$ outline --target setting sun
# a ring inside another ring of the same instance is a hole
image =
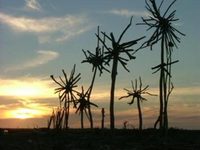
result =
[[[19,110],[15,112],[15,118],[23,119],[32,118],[34,113],[34,111],[29,109],[19,109]]]

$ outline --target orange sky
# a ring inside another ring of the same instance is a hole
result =
[[[81,74],[81,79],[76,90],[81,91],[82,84],[86,90],[90,84],[92,76],[92,65],[80,63],[85,59],[82,49],[89,50],[94,53],[97,39],[95,35],[98,26],[100,26],[100,30],[108,34],[112,33],[117,38],[129,22],[132,15],[133,21],[132,25],[122,39],[123,42],[130,41],[146,36],[144,40],[130,48],[137,49],[144,42],[150,38],[154,29],[147,31],[147,27],[135,25],[142,22],[141,17],[147,17],[148,13],[145,7],[145,0],[118,0],[114,2],[111,0],[96,0],[92,1],[84,0],[77,0],[73,1],[65,0],[54,1],[32,0],[0,0],[0,107],[0,127],[23,127],[46,126],[47,120],[53,108],[58,106],[58,96],[54,94],[55,83],[50,78],[51,73],[57,77],[62,74],[62,68],[69,74],[74,64],[76,64],[76,72]],[[179,49],[174,49],[172,57],[172,61],[179,60],[179,62],[172,67],[172,81],[175,87],[170,98],[168,110],[170,126],[189,129],[200,128],[200,69],[198,69],[200,65],[200,32],[199,28],[200,20],[198,16],[200,13],[200,0],[178,0],[174,4],[169,10],[167,14],[176,10],[176,18],[181,19],[171,25],[187,35],[180,39],[181,43],[177,43]],[[141,76],[144,84],[150,86],[149,92],[158,94],[159,78],[159,73],[153,74],[151,68],[156,65],[160,64],[160,48],[159,44],[153,47],[152,52],[149,47],[135,53],[136,59],[127,63],[127,68],[131,71],[127,73],[119,62],[116,86],[116,95],[115,104],[116,122],[118,127],[122,127],[124,121],[129,121],[132,126],[137,127],[138,120],[136,105],[128,106],[128,99],[119,101],[118,98],[126,94],[123,88],[130,88],[130,82]],[[101,118],[101,108],[104,107],[106,111],[106,122],[108,122],[110,83],[110,74],[105,72],[100,77],[97,75],[93,92],[91,96],[92,102],[98,104],[99,108],[94,110],[95,120],[95,126],[99,126],[99,122]],[[158,97],[153,97],[147,96],[148,101],[142,102],[142,109],[144,117],[144,127],[152,127],[158,115],[159,103]],[[71,119],[68,126],[75,127],[79,127],[79,116],[75,114],[75,110],[71,110]],[[163,13],[173,0],[165,0],[161,8]],[[157,0],[159,4],[163,0]],[[111,65],[107,69],[111,70]]]
[[[6,97],[6,102],[1,99],[0,116],[1,119],[23,119],[23,121],[16,121],[18,124],[18,126],[24,127],[26,123],[23,125],[19,122],[27,122],[27,127],[30,119],[35,120],[38,118],[44,118],[46,121],[44,125],[44,121],[36,122],[35,121],[35,125],[46,126],[46,124],[48,117],[51,113],[53,108],[58,107],[58,101],[57,96],[54,92],[55,85],[52,80],[40,80],[29,78],[24,78],[20,80],[1,80],[1,83],[5,83],[0,85],[0,98]],[[185,88],[175,88],[174,92],[171,99],[174,100],[169,103],[169,115],[171,124],[176,126],[176,122],[181,126],[188,128],[196,128],[196,120],[191,121],[193,116],[193,118],[197,117],[200,112],[199,105],[188,100],[192,98],[199,95],[200,91],[199,87],[193,88],[195,87],[190,88],[189,87]],[[127,103],[130,99],[124,100],[118,100],[118,98],[127,93],[122,89],[118,88],[116,94],[116,120],[119,127],[123,124],[122,122],[127,120],[133,125],[137,126],[137,110],[136,105],[129,106]],[[92,95],[92,99],[94,103],[98,104],[100,108],[93,110],[96,117],[96,126],[98,126],[98,122],[101,118],[101,108],[104,107],[107,112],[107,117],[106,119],[108,124],[108,110],[109,88],[102,88],[100,85],[100,88],[95,88]],[[143,111],[144,118],[146,118],[146,127],[152,127],[158,112],[158,97],[153,97],[147,96],[148,101],[142,103]],[[79,116],[75,114],[75,110],[71,110],[71,115],[75,118],[71,121],[74,127],[78,127],[79,121]],[[15,124],[6,125],[5,123],[1,123],[0,127],[10,126],[14,128]],[[157,88],[150,88],[150,92],[157,94]],[[180,123],[184,121],[184,117],[190,120],[190,122],[185,121],[185,127]],[[79,89],[80,87],[76,88]]]

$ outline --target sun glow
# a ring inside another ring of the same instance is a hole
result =
[[[18,109],[11,112],[10,111],[10,116],[11,114],[12,118],[23,119],[33,118],[38,116],[42,113],[38,110],[31,109],[25,108],[20,108]]]
[[[45,103],[40,102],[41,99],[52,98],[58,96],[54,94],[54,87],[51,87],[51,83],[50,80],[42,80],[34,78],[24,78],[19,80],[7,79],[0,79],[0,97],[8,99],[8,102],[5,101],[5,105],[4,103],[0,104],[1,110],[4,109],[4,113],[2,114],[1,112],[0,117],[1,118],[16,118],[20,119],[35,118],[40,118],[48,114],[51,110],[48,105],[43,104]],[[13,102],[13,104],[9,104],[9,100]]]
[[[10,89],[7,89],[12,92],[13,95],[18,96],[32,96],[39,95],[40,94],[40,90],[36,87],[32,86],[32,88],[29,84],[28,86],[22,87],[14,87]]]
[[[2,80],[4,81],[0,82],[4,84],[0,85],[0,95],[3,96],[8,96],[25,97],[49,97],[56,96],[53,93],[53,89],[50,88],[47,82],[48,81],[41,81],[23,80],[24,81],[16,80]]]

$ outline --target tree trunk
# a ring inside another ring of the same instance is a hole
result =
[[[164,124],[165,134],[167,134],[168,126],[168,119],[167,106],[167,101],[165,102],[164,113]]]
[[[160,115],[159,113],[160,121],[160,130],[164,129],[163,128],[163,85],[165,76],[164,67],[164,40],[162,37],[161,44],[161,62],[160,77],[159,84],[159,88],[160,92],[159,90],[160,100]]]
[[[92,92],[93,87],[96,75],[97,69],[96,67],[95,69],[92,80],[89,93],[88,100],[90,103],[90,96]],[[88,110],[90,122],[90,127],[93,128],[93,119],[90,105],[88,105]]]
[[[115,85],[116,81],[117,69],[118,61],[115,57],[113,60],[113,63],[111,77],[111,86],[110,101],[110,129],[114,129],[115,128],[115,124],[114,111],[114,105],[115,89]]]
[[[139,130],[141,133],[142,129],[142,123],[143,125],[142,120],[142,115],[140,103],[140,98],[137,98],[137,105],[138,109],[139,121]]]
[[[167,83],[166,85],[166,92],[165,90],[166,94],[165,100],[164,103],[164,135],[166,136],[168,133],[168,113],[167,113],[168,99],[169,97],[166,95],[169,94],[168,92],[167,94]],[[169,77],[170,79],[169,75],[165,75],[168,76],[165,78],[168,78]]]
[[[69,126],[68,127],[69,114],[70,107],[70,103],[68,101],[67,108],[65,108],[65,128],[66,130]]]
[[[101,128],[104,129],[104,124],[105,112],[104,108],[103,107],[101,111],[102,115]]]
[[[83,116],[83,111],[79,112],[81,113],[81,129],[85,128],[84,127]]]

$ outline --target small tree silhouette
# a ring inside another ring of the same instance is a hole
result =
[[[62,127],[63,123],[63,119],[65,112],[65,110],[60,107],[55,108],[57,109],[53,109],[52,114],[50,117],[50,119],[48,121],[48,129],[50,129],[52,124],[53,128],[53,129],[57,129],[58,130],[62,129],[63,125]]]
[[[55,89],[55,93],[58,93],[59,96],[60,108],[62,107],[62,102],[63,104],[63,108],[65,113],[64,114],[64,128],[68,128],[68,122],[69,116],[70,104],[73,103],[74,105],[74,107],[76,107],[76,103],[75,102],[76,98],[75,93],[77,93],[79,92],[74,89],[78,86],[76,85],[81,78],[80,76],[80,72],[79,74],[75,76],[75,66],[76,68],[75,64],[68,79],[67,75],[64,70],[62,70],[64,77],[64,79],[61,79],[63,78],[59,76],[60,82],[59,81],[55,79],[53,75],[50,76],[52,79],[59,87]]]
[[[139,88],[137,84],[137,78],[135,81],[135,87],[133,81],[131,81],[132,85],[132,90],[125,89],[123,90],[127,91],[127,95],[125,96],[120,97],[119,99],[128,98],[128,97],[132,97],[132,99],[130,103],[127,104],[131,105],[134,103],[135,97],[137,101],[138,114],[139,118],[139,131],[142,131],[142,124],[143,126],[142,115],[141,106],[140,102],[145,101],[147,101],[147,99],[141,96],[144,94],[147,94],[152,96],[156,96],[148,92],[147,91],[149,87],[148,85],[144,88],[142,90],[142,81],[140,76],[139,79]]]
[[[92,65],[93,66],[92,68],[93,76],[90,87],[88,93],[88,100],[90,99],[90,95],[91,95],[93,89],[94,83],[96,76],[97,70],[99,70],[100,74],[99,73],[100,77],[103,72],[103,70],[105,70],[109,72],[109,70],[104,67],[104,64],[106,64],[106,61],[104,55],[104,46],[101,47],[103,48],[100,48],[99,43],[99,39],[97,39],[97,45],[96,50],[94,54],[88,50],[87,51],[83,50],[82,50],[85,56],[85,60],[82,61],[82,63],[88,63]],[[88,107],[90,122],[90,127],[93,128],[93,119],[91,111],[90,106]],[[99,37],[99,26],[97,30],[97,34]],[[104,40],[103,40],[105,43],[105,37],[104,35]]]
[[[137,57],[133,56],[137,51],[137,50],[130,49],[130,47],[136,44],[138,44],[136,43],[145,37],[142,37],[138,39],[127,42],[121,43],[121,41],[123,37],[126,32],[130,27],[132,24],[132,18],[131,16],[130,22],[120,35],[118,40],[116,41],[114,36],[112,32],[110,34],[110,38],[105,32],[101,32],[112,44],[112,48],[109,48],[105,41],[100,38],[99,35],[96,35],[98,39],[102,42],[105,47],[107,51],[105,53],[105,59],[107,59],[107,63],[109,63],[112,59],[112,65],[111,78],[111,82],[110,101],[110,128],[113,129],[115,128],[114,108],[114,104],[115,90],[116,79],[117,73],[118,63],[122,63],[121,64],[125,70],[129,72],[128,68],[125,66],[127,66],[127,62]],[[124,58],[123,56],[125,53],[128,57],[129,58]]]
[[[90,118],[88,114],[88,111],[91,105],[92,106],[98,107],[97,105],[91,102],[90,103],[89,97],[89,93],[90,89],[89,89],[85,92],[84,93],[84,89],[82,86],[82,91],[81,93],[77,93],[79,97],[76,101],[77,108],[76,113],[78,113],[78,111],[81,116],[81,127],[83,130],[84,126],[84,119],[83,117],[84,111],[86,115],[89,121],[90,121]]]
[[[161,131],[163,128],[165,133],[166,133],[168,128],[168,118],[167,109],[169,98],[170,95],[174,87],[171,81],[171,65],[178,62],[178,60],[174,61],[172,61],[172,54],[174,46],[177,48],[177,46],[176,42],[180,43],[180,39],[177,35],[177,34],[181,35],[185,35],[172,26],[174,22],[180,20],[176,18],[175,19],[175,14],[176,10],[175,10],[170,13],[168,13],[173,4],[177,1],[175,0],[167,7],[167,8],[163,15],[161,13],[161,7],[163,4],[164,0],[160,3],[159,7],[157,7],[155,0],[146,0],[146,7],[150,14],[148,18],[146,19],[142,18],[143,22],[144,23],[139,23],[139,25],[147,25],[149,28],[146,30],[155,29],[149,40],[142,45],[146,46],[150,46],[152,50],[152,46],[160,41],[161,41],[161,63],[151,69],[156,69],[155,73],[159,71],[160,71],[159,87],[160,107],[160,111],[158,119],[155,124],[155,128],[158,122],[159,122]]]

